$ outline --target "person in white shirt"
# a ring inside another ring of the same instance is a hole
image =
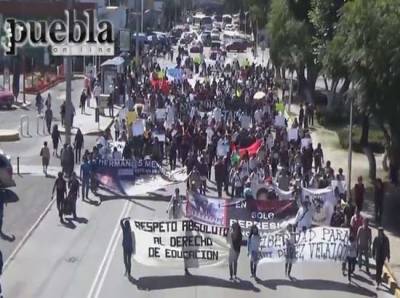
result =
[[[254,117],[255,121],[259,126],[262,122],[263,116],[263,111],[261,109],[257,109],[255,112]]]
[[[297,231],[304,231],[308,229],[312,226],[312,211],[310,208],[310,203],[309,198],[307,195],[304,202],[303,200],[302,205],[299,209],[296,215],[295,220],[295,226],[297,227]]]
[[[215,107],[212,114],[214,119],[215,119],[218,124],[221,121],[222,115],[221,109],[217,107]]]
[[[101,89],[99,85],[97,84],[96,84],[93,91],[93,95],[96,101],[96,104],[98,107],[99,103],[99,99],[101,91]]]
[[[112,159],[115,160],[121,160],[122,158],[122,153],[119,151],[118,151],[117,147],[114,147],[112,154]]]

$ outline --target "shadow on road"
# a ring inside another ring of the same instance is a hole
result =
[[[80,224],[86,224],[88,223],[88,219],[87,219],[83,217],[78,217],[74,218],[71,218],[71,221],[74,221]]]
[[[189,287],[196,286],[205,286],[225,288],[240,290],[245,290],[249,291],[260,292],[260,289],[256,287],[249,281],[231,282],[227,280],[223,279],[216,278],[208,276],[193,275],[187,276],[160,276],[142,277],[137,280],[132,277],[129,279],[132,284],[137,286],[139,290],[148,290],[146,291]]]
[[[357,294],[368,297],[377,297],[376,293],[372,291],[353,283],[353,285],[348,285],[347,283],[343,283],[335,281],[327,280],[313,279],[301,280],[295,279],[291,280],[283,279],[274,279],[270,280],[260,281],[259,284],[265,287],[276,291],[279,286],[283,286],[294,287],[302,289],[319,290],[329,290],[345,292],[350,293]]]
[[[2,232],[0,232],[0,238],[6,241],[10,242],[14,242],[16,238],[15,235],[8,235]]]
[[[19,198],[17,194],[11,190],[9,189],[1,189],[0,192],[0,200],[2,200],[2,202],[6,204],[7,203],[14,203],[19,201]]]

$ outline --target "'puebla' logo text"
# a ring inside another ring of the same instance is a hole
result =
[[[108,21],[103,20],[99,22],[96,21],[95,11],[89,9],[83,13],[86,20],[77,19],[75,10],[65,10],[65,21],[57,19],[50,22],[44,21],[24,21],[11,18],[5,19],[4,26],[5,38],[2,39],[1,44],[5,51],[5,55],[16,55],[18,47],[22,47],[27,42],[34,47],[42,47],[51,46],[51,55],[60,56],[91,56],[95,55],[114,56],[114,38],[112,24]]]

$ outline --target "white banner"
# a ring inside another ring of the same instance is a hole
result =
[[[288,141],[294,140],[295,141],[299,140],[298,139],[299,134],[298,133],[298,128],[292,128],[288,130]]]
[[[143,119],[138,119],[133,123],[132,128],[132,135],[135,136],[142,136],[144,134],[145,128],[145,120]]]
[[[341,262],[345,260],[347,256],[349,229],[344,228],[326,227],[315,227],[302,232],[294,233],[291,235],[286,231],[271,233],[261,238],[259,256],[261,263],[283,262],[287,257],[293,261],[336,261]]]
[[[312,189],[302,188],[302,200],[306,200],[306,196],[311,204],[311,208],[313,212],[312,220],[314,225],[320,225],[329,226],[334,211],[334,207],[337,202],[334,191],[331,187],[320,189]]]
[[[214,226],[200,223],[189,220],[163,221],[154,221],[132,220],[131,224],[133,235],[135,250],[134,259],[141,264],[151,266],[159,266],[183,268],[194,268],[203,266],[227,264],[228,259],[229,245],[227,241],[227,236],[230,229],[220,226]]]

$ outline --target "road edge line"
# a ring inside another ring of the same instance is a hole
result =
[[[105,265],[109,257],[113,245],[120,228],[120,220],[125,217],[124,216],[126,213],[127,208],[128,210],[129,201],[126,201],[124,204],[116,225],[113,231],[110,239],[107,246],[106,250],[99,267],[98,268],[94,279],[92,283],[88,294],[86,297],[89,298],[93,297],[94,294],[97,290],[97,286],[101,277]]]
[[[123,230],[119,229],[111,249],[106,263],[104,268],[102,274],[100,281],[98,283],[96,292],[94,294],[94,298],[98,298],[100,294],[103,287],[104,283],[105,280],[111,265],[111,263],[114,258],[114,257],[120,236],[121,238],[122,231]],[[127,202],[129,202],[127,210],[125,212],[124,217],[127,217],[131,211],[132,207],[133,209],[133,204],[129,201]]]
[[[26,233],[17,246],[12,252],[4,264],[3,269],[3,274],[12,261],[14,260],[17,254],[22,248],[27,241],[39,225],[47,214],[52,206],[55,200],[53,198],[45,208],[43,212],[41,213],[39,217],[30,228]]]
[[[391,265],[386,262],[385,261],[384,268],[384,274],[385,272],[388,276],[388,285],[391,291],[393,291],[393,295],[397,298],[400,298],[400,290],[397,279],[390,266]],[[394,290],[393,288],[394,286]]]

